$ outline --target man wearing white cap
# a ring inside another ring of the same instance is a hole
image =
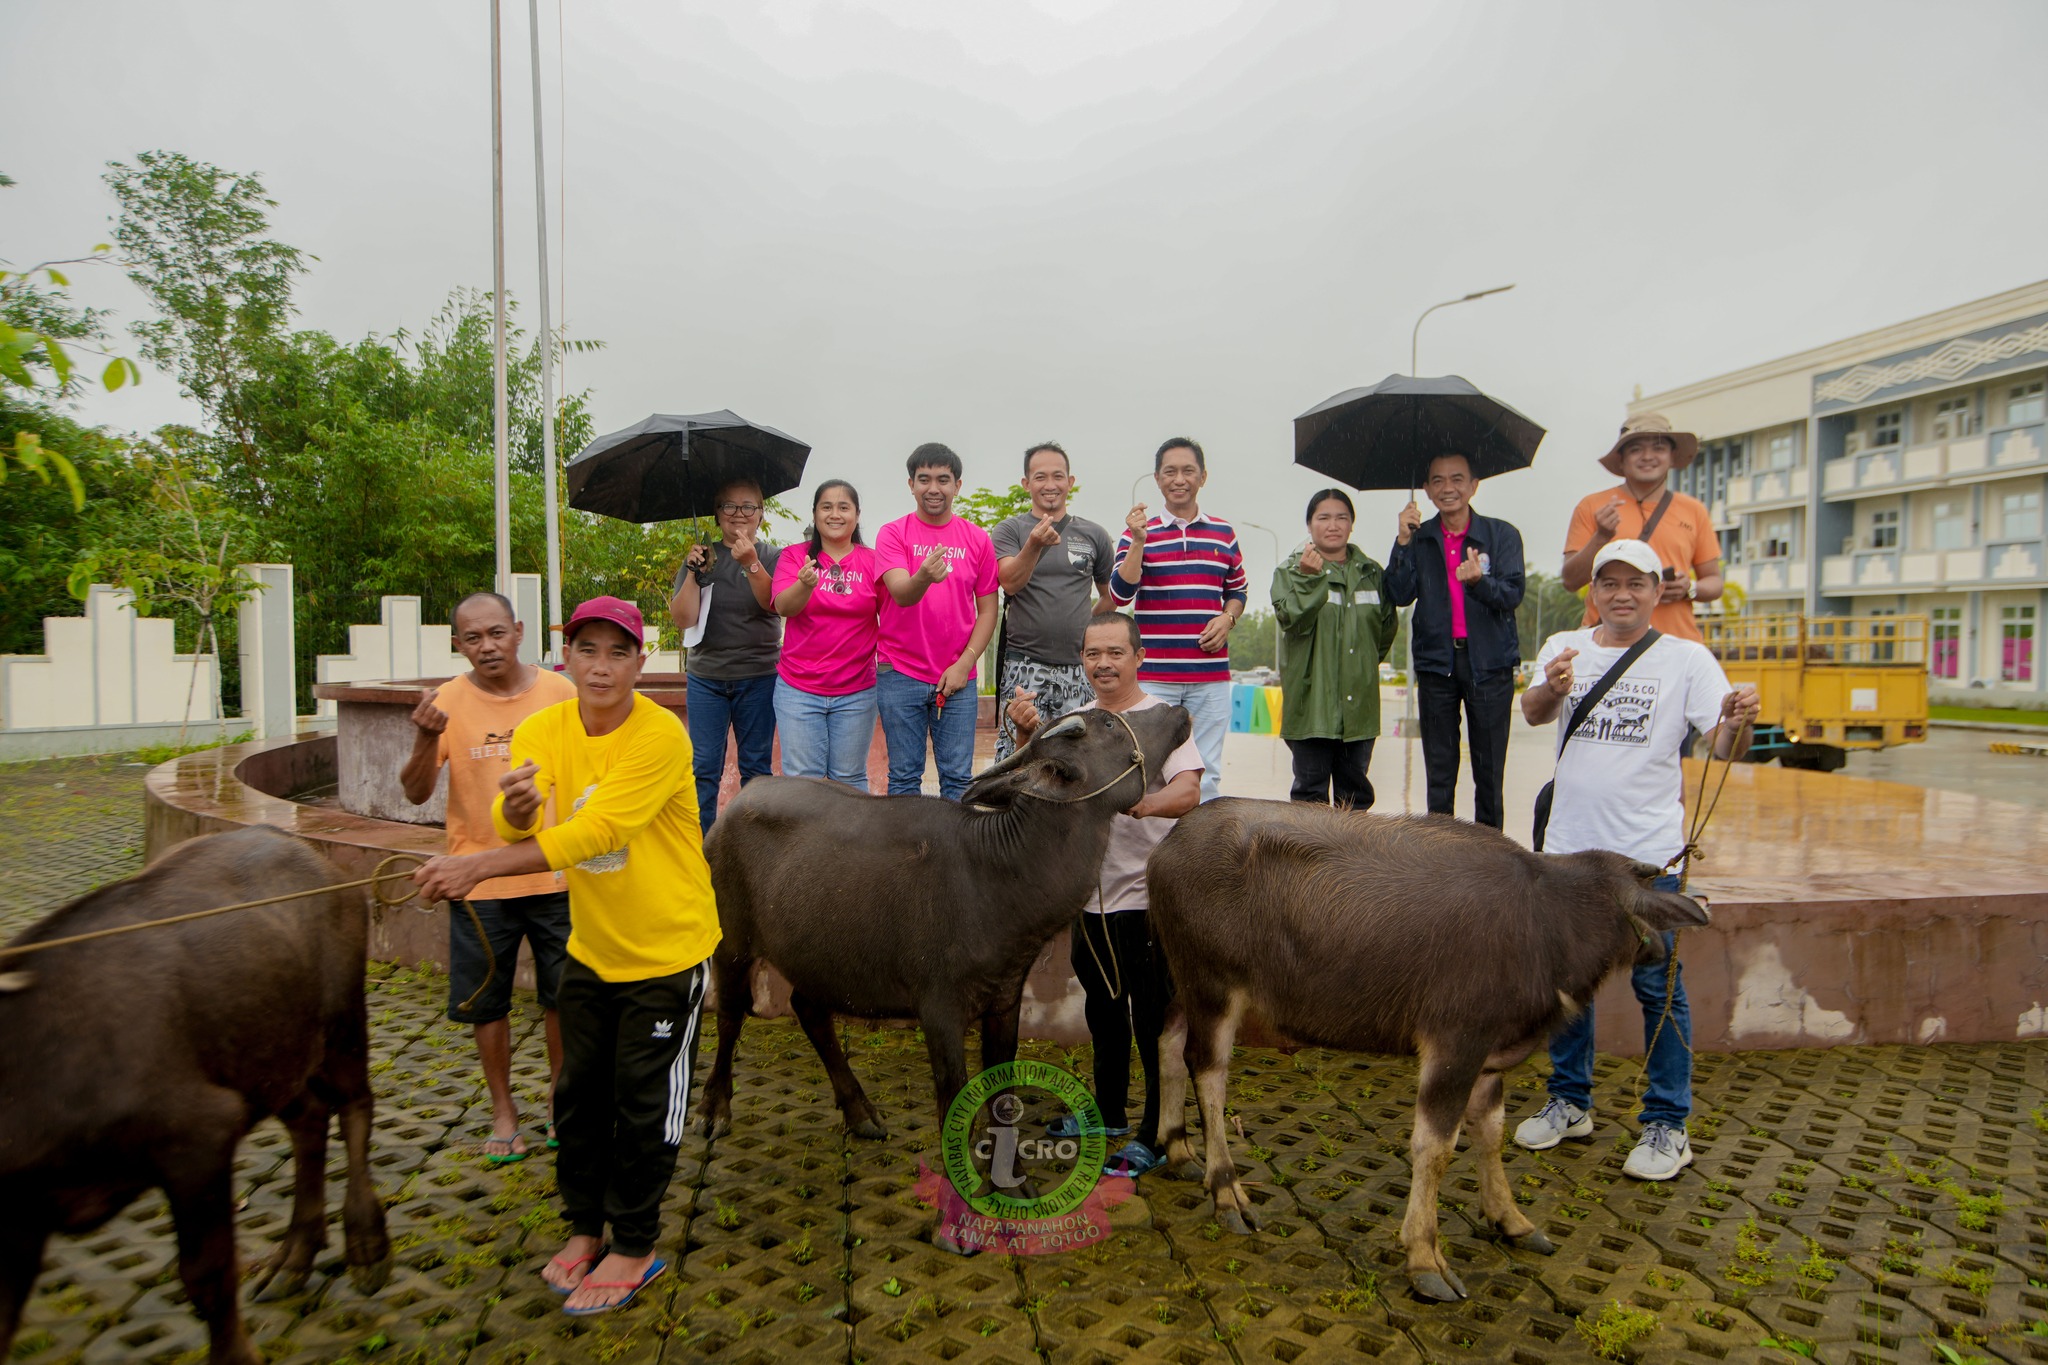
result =
[[[1548,824],[1540,829],[1538,846],[1553,854],[1605,848],[1666,869],[1656,887],[1678,890],[1676,871],[1686,835],[1681,757],[1689,727],[1712,732],[1715,758],[1739,757],[1747,751],[1760,703],[1754,686],[1732,687],[1706,647],[1650,628],[1665,580],[1660,557],[1641,539],[1609,540],[1595,553],[1589,599],[1601,624],[1551,636],[1536,659],[1541,677],[1523,694],[1522,709],[1530,724],[1558,723],[1561,739]],[[1673,935],[1666,934],[1667,962],[1637,964],[1631,982],[1644,1011],[1647,1083],[1638,1142],[1623,1168],[1634,1179],[1669,1180],[1693,1160],[1685,1125],[1691,1107],[1690,1019]],[[1536,1151],[1590,1135],[1594,1015],[1590,1007],[1552,1037],[1548,1103],[1515,1131],[1517,1144]]]

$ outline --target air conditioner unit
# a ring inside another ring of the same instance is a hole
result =
[[[1853,457],[1861,453],[1864,447],[1864,435],[1860,432],[1849,432],[1845,439],[1845,456]]]

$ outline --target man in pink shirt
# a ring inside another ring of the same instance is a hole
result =
[[[995,629],[999,563],[989,536],[982,528],[953,515],[952,507],[962,485],[959,456],[941,443],[919,445],[906,462],[917,510],[881,528],[874,550],[883,586],[879,632],[878,702],[889,758],[889,795],[918,794],[922,789],[928,743],[939,772],[941,796],[957,800],[971,780],[977,706],[976,665]]]

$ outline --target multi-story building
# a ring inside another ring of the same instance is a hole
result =
[[[1745,612],[1797,611],[1826,614],[1925,614],[1930,621],[1933,684],[2033,693],[2048,691],[2039,641],[2048,610],[2048,542],[2044,542],[2044,498],[2048,484],[2048,280],[2018,289],[1635,401],[1630,411],[1657,411],[1701,437],[1701,454],[1673,483],[1708,505],[1724,547],[1728,583],[1742,590]]]

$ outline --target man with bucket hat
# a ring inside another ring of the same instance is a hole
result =
[[[578,695],[527,717],[516,730],[492,818],[504,848],[431,860],[413,875],[424,898],[454,900],[486,878],[554,870],[566,872],[572,926],[557,996],[565,1064],[556,1099],[559,1149],[556,1178],[570,1237],[541,1274],[575,1316],[621,1308],[667,1267],[656,1254],[661,1207],[682,1140],[708,958],[721,937],[698,813],[689,737],[675,714],[634,691],[644,663],[644,621],[637,605],[602,596],[577,606],[565,626],[566,671]],[[541,819],[552,801],[554,822]]]
[[[1666,485],[1671,470],[1687,468],[1698,452],[1695,434],[1675,431],[1664,415],[1646,412],[1626,420],[1614,445],[1599,461],[1608,472],[1622,477],[1622,485],[1589,494],[1576,506],[1567,535],[1562,580],[1571,591],[1585,590],[1592,580],[1595,557],[1610,543],[1624,538],[1646,542],[1663,562],[1662,584],[1651,624],[1661,633],[1696,642],[1704,638],[1694,619],[1694,603],[1718,600],[1723,588],[1721,549],[1705,504]],[[1589,596],[1583,624],[1590,628],[1601,619]]]

